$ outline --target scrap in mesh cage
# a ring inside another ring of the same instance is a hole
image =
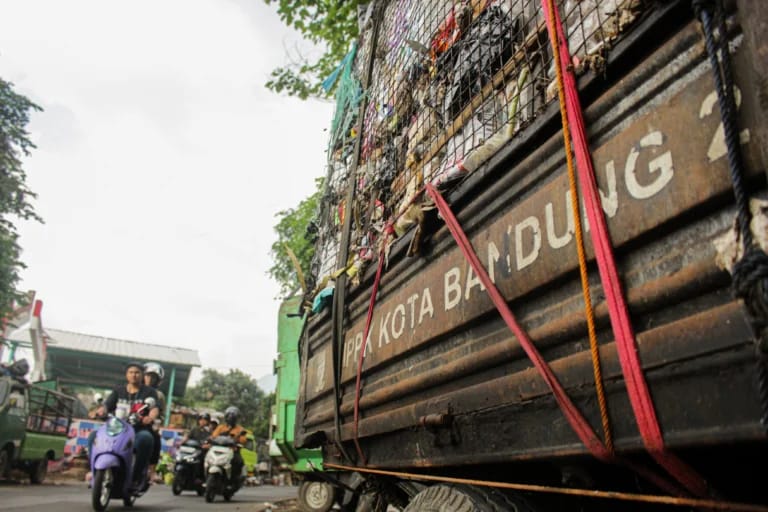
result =
[[[360,10],[360,33],[354,57],[339,84],[328,159],[326,187],[318,213],[318,234],[312,270],[318,283],[327,284],[334,274],[346,269],[354,284],[364,266],[378,258],[387,224],[391,221],[396,236],[402,236],[423,220],[421,193],[426,182],[449,190],[484,163],[513,138],[525,136],[525,129],[557,95],[551,53],[541,0],[392,0],[371,3]],[[603,71],[608,51],[641,14],[650,8],[646,0],[557,0],[576,72]],[[350,214],[349,259],[337,261],[345,217]],[[363,91],[370,56],[374,59],[368,87]],[[347,192],[352,189],[355,201],[346,205]]]

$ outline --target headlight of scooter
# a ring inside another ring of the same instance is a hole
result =
[[[124,424],[118,419],[113,417],[108,420],[106,429],[108,435],[112,436],[116,436],[122,433],[125,429]]]

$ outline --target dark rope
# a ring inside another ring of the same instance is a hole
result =
[[[356,174],[361,154],[363,130],[366,111],[370,97],[369,91],[373,75],[375,51],[383,18],[383,12],[380,7],[372,13],[374,21],[365,66],[366,71],[365,80],[361,85],[364,92],[360,101],[357,120],[357,133],[352,156],[352,162],[348,169],[348,177],[349,181],[344,210],[344,222],[342,228],[342,234],[337,257],[337,268],[341,270],[347,268],[354,212],[353,207],[357,185]],[[356,462],[349,454],[343,444],[341,430],[341,417],[340,408],[343,397],[341,382],[342,378],[343,348],[345,330],[347,279],[346,269],[336,279],[333,296],[332,311],[332,344],[334,391],[334,419],[335,441],[341,455],[347,461]]]
[[[768,326],[768,254],[756,247],[751,247],[737,263],[734,268],[733,283],[733,288],[737,296],[743,298],[750,314],[757,323],[756,327],[762,330]]]
[[[750,227],[751,215],[744,180],[745,175],[736,116],[737,110],[734,94],[734,81],[730,63],[730,57],[724,10],[720,2],[712,0],[693,0],[692,5],[697,18],[701,21],[707,53],[711,64],[724,130],[728,161],[737,208],[737,219],[744,255],[734,266],[732,284],[735,295],[743,300],[756,335],[757,345],[757,368],[758,390],[762,406],[761,424],[768,430],[768,255],[754,243]]]
[[[758,357],[757,371],[758,389],[759,395],[763,408],[761,420],[761,424],[764,429],[768,430],[768,414],[766,410],[765,404],[768,403],[768,358],[764,351]],[[765,339],[766,334],[764,331],[763,335],[763,339]]]
[[[727,154],[737,209],[739,229],[743,242],[745,250],[751,246],[753,242],[749,225],[751,218],[743,181],[744,169],[740,148],[740,144],[736,118],[737,109],[734,96],[734,83],[730,65],[727,35],[725,31],[725,25],[724,16],[721,11],[716,14],[718,19],[717,28],[710,9],[715,8],[713,0],[693,0],[694,9],[703,26],[706,48],[713,71],[713,75],[724,129]],[[714,32],[716,27],[719,33],[716,41]]]

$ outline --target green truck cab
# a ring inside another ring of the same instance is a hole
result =
[[[12,468],[25,471],[33,484],[42,483],[47,473],[48,461],[62,458],[76,400],[71,397],[50,389],[28,383],[21,379],[7,376],[0,376],[0,478],[7,478]]]
[[[287,469],[301,481],[298,492],[299,503],[302,510],[310,510],[314,512],[325,512],[331,509],[335,502],[341,498],[336,489],[317,473],[323,469],[322,451],[318,449],[299,449],[294,446],[294,435],[296,419],[296,402],[300,387],[299,343],[305,320],[304,316],[300,314],[301,297],[296,296],[284,300],[281,304],[278,315],[278,356],[274,363],[274,373],[277,377],[276,394],[276,401],[273,411],[274,424],[273,444],[278,453],[273,452],[273,445],[270,446],[270,454],[282,467]]]

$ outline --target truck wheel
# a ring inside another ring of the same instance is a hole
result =
[[[304,481],[299,488],[299,506],[302,511],[307,512],[326,512],[330,510],[334,504],[335,494],[335,490],[333,486],[324,482],[316,481]]]
[[[97,512],[103,512],[108,506],[111,496],[113,481],[112,469],[105,469],[103,470],[96,470],[93,475],[92,496],[92,507]]]
[[[469,486],[459,486],[447,484],[439,484],[427,488],[419,493],[408,505],[404,512],[535,512],[529,503],[519,496],[510,496],[492,488],[481,488]]]
[[[48,459],[43,459],[34,463],[30,469],[29,476],[30,474],[30,482],[33,484],[42,484],[47,474]]]

